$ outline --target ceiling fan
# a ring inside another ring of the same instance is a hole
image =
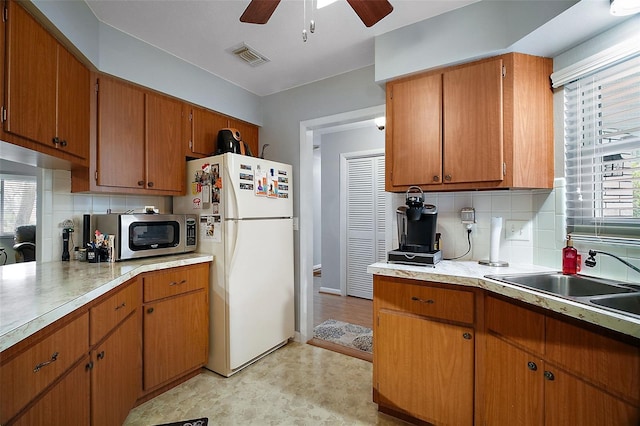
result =
[[[393,6],[386,0],[347,0],[347,1],[366,26],[371,27],[393,11]],[[240,22],[259,24],[266,24],[281,0],[252,0],[240,18]]]

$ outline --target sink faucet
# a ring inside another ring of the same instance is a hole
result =
[[[619,257],[613,254],[606,252],[594,250],[589,250],[589,257],[585,261],[585,266],[592,267],[596,265],[595,255],[599,253],[600,254],[607,255],[614,258],[618,260],[630,268],[639,273],[640,273],[640,269]]]

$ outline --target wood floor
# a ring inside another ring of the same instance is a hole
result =
[[[322,293],[319,290],[321,286],[321,277],[314,276],[314,327],[328,319],[333,319],[370,328],[373,328],[373,309],[371,300],[348,296],[341,296],[332,294]],[[366,353],[328,342],[316,339],[313,339],[308,343],[348,355],[353,356],[370,361],[372,361],[372,356]]]

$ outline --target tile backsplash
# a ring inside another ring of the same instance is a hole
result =
[[[38,224],[42,229],[42,239],[37,244],[48,249],[38,251],[39,259],[44,262],[61,260],[62,251],[62,223],[68,219],[74,221],[73,245],[80,246],[82,242],[82,222],[84,214],[91,214],[106,213],[109,208],[114,213],[119,213],[131,210],[142,213],[144,206],[153,205],[162,213],[172,213],[172,198],[165,196],[109,195],[71,193],[71,175],[69,171],[61,170],[40,169],[39,183],[42,189],[39,193],[39,211]]]
[[[500,241],[499,259],[514,264],[534,264],[561,270],[561,251],[565,244],[566,230],[566,219],[564,211],[565,178],[557,178],[554,183],[554,190],[487,191],[425,193],[425,202],[436,205],[438,209],[437,232],[441,232],[443,258],[453,258],[463,255],[468,249],[466,225],[461,223],[460,210],[464,207],[474,207],[476,214],[476,223],[472,225],[471,242],[471,251],[459,260],[480,260],[489,258],[489,246],[491,218],[495,216],[504,218]],[[640,268],[640,246],[614,246],[607,244],[576,242],[575,246],[583,259],[582,274],[639,282],[640,275],[613,258],[603,255],[596,256],[597,264],[594,268],[584,267],[584,261],[590,248],[613,253]],[[532,231],[530,241],[510,241],[506,239],[506,220],[527,221]],[[392,194],[393,209],[405,203],[405,193]],[[393,223],[393,246],[397,248],[397,234],[394,212]]]

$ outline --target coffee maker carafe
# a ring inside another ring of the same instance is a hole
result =
[[[437,209],[435,205],[425,204],[423,191],[418,186],[411,186],[406,193],[405,205],[396,209],[399,248],[388,253],[388,262],[424,265],[434,265],[441,260],[441,253],[435,247],[437,216]]]

